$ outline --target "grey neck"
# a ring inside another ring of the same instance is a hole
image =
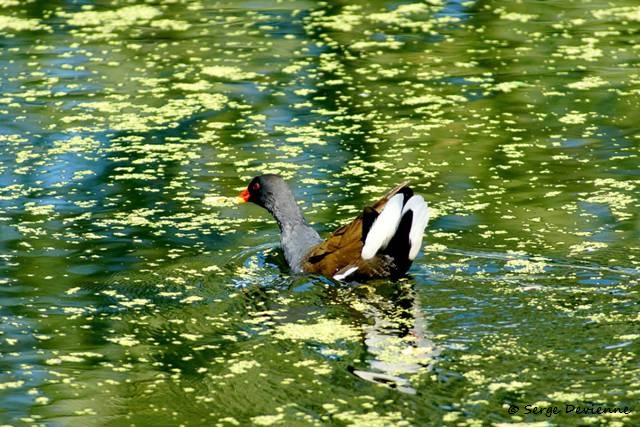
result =
[[[305,224],[306,222],[299,207],[292,196],[286,198],[272,199],[272,201],[266,205],[267,210],[270,212],[277,222],[281,231],[284,232],[293,228],[300,224]]]
[[[277,221],[281,232],[281,242],[285,257],[291,269],[295,272],[302,272],[302,265],[310,249],[322,240],[316,231],[308,225],[304,218],[300,209],[291,193],[287,194],[279,194],[278,198],[272,198],[264,205]]]

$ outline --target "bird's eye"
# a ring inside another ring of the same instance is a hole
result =
[[[254,191],[258,191],[260,188],[260,183],[256,182],[251,185],[251,190]]]

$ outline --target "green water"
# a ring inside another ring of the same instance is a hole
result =
[[[378,425],[640,425],[640,357],[640,217],[640,8],[636,0],[357,2],[153,0],[146,1],[0,0],[0,424],[17,426]],[[325,234],[347,221],[388,188],[406,179],[431,204],[432,216],[421,252],[405,280],[354,287],[318,277],[292,276],[282,264],[276,224],[259,207],[233,204],[231,199],[256,174],[278,172],[290,181],[309,221]],[[629,415],[565,413],[565,405],[632,409]],[[526,414],[525,405],[561,408],[563,414]]]

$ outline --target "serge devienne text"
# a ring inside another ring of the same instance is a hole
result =
[[[539,407],[530,404],[525,406],[525,414],[543,414],[550,418],[551,415],[563,413],[588,414],[596,415],[610,413],[630,414],[632,410],[627,407],[622,408],[616,407],[610,408],[612,407],[593,406],[589,407],[572,405],[568,404],[564,405],[564,412],[561,406]]]

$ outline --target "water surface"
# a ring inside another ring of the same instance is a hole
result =
[[[638,425],[640,379],[639,276],[640,8],[631,0],[365,2],[152,0],[146,1],[0,0],[0,419],[6,425],[364,425]],[[290,275],[282,263],[276,225],[258,206],[235,206],[230,200],[253,176],[263,172],[280,173],[291,182],[309,221],[326,234],[359,213],[362,206],[405,179],[430,202],[433,213],[423,249],[406,279],[355,287],[316,277]],[[527,406],[631,407],[631,415],[526,414]]]

